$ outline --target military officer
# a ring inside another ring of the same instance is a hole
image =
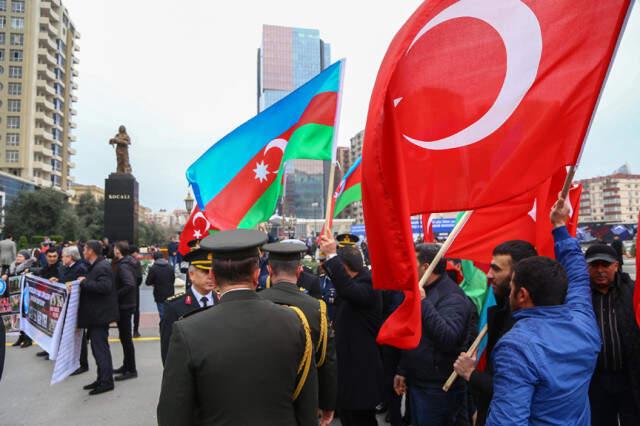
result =
[[[211,264],[211,253],[195,246],[190,253],[184,256],[185,261],[190,263],[188,273],[192,285],[184,292],[168,298],[165,302],[165,309],[163,319],[160,324],[161,338],[161,357],[164,366],[166,359],[173,325],[177,320],[194,311],[210,307],[217,303],[217,296],[214,290],[214,282],[210,274]]]
[[[213,252],[212,275],[221,293],[219,305],[177,321],[174,325],[165,366],[157,412],[159,425],[189,425],[193,424],[289,426],[300,425],[317,425],[317,410],[318,404],[317,373],[313,360],[313,343],[308,322],[299,308],[280,306],[260,298],[255,292],[259,274],[258,250],[267,240],[266,234],[253,230],[231,230],[210,235],[201,242],[201,249]]]
[[[335,409],[337,389],[337,368],[333,332],[329,326],[327,316],[327,307],[324,301],[316,299],[302,291],[297,284],[297,280],[302,272],[301,257],[307,250],[305,245],[282,242],[263,245],[263,250],[269,253],[268,269],[271,277],[271,287],[259,293],[260,297],[281,305],[295,306],[301,309],[308,320],[314,344],[315,358],[318,371],[319,395],[319,407],[321,411],[321,426],[328,425],[332,421]]]

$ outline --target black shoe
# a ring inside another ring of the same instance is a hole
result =
[[[33,343],[31,339],[27,339],[22,342],[20,346],[22,348],[24,348],[32,346]]]
[[[80,367],[72,373],[69,375],[73,376],[81,374],[86,372],[90,369],[87,367]]]
[[[380,414],[385,413],[388,409],[388,404],[386,403],[381,403],[376,406],[376,414]]]
[[[118,381],[122,381],[130,379],[137,378],[138,376],[137,372],[126,372],[121,375],[115,377],[115,380]]]
[[[25,340],[22,335],[10,346],[15,347],[20,346]]]
[[[113,383],[109,384],[101,384],[94,389],[89,392],[89,395],[96,395],[111,391],[115,388]]]
[[[113,374],[115,375],[120,374],[124,374],[126,371],[124,366],[120,366],[122,367],[113,370]]]
[[[141,336],[139,332],[137,331],[136,330],[133,334],[133,337],[136,338],[140,338]]]
[[[99,384],[98,380],[94,381],[94,382],[87,385],[82,388],[85,390],[91,390],[96,389],[99,385]]]
[[[37,353],[36,352],[36,356],[41,357],[48,357],[48,353],[45,351],[41,351]]]

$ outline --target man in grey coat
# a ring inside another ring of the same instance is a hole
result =
[[[13,239],[12,235],[9,234],[4,240],[0,241],[0,264],[2,268],[2,275],[8,270],[10,265],[15,261],[16,255],[16,245]]]

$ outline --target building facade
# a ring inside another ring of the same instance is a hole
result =
[[[357,158],[361,157],[364,138],[364,129],[355,135],[350,139],[350,153],[351,163],[355,162]],[[355,223],[360,224],[364,224],[364,215],[363,210],[362,203],[363,202],[359,201],[352,204],[349,208],[349,216],[344,217],[350,217],[355,219]]]
[[[75,152],[71,145],[76,140],[71,131],[77,126],[71,119],[76,113],[72,103],[78,101],[74,93],[77,88],[75,80],[78,75],[76,71],[79,34],[70,19],[68,11],[59,0],[0,0],[0,170],[27,180],[38,186],[45,186],[67,191],[71,189],[73,163],[71,159]]]
[[[80,196],[83,194],[88,193],[98,202],[103,202],[105,198],[105,193],[104,188],[99,187],[95,185],[85,185],[74,183],[70,186],[73,193],[69,201],[73,204],[77,204]]]
[[[318,74],[330,65],[330,45],[323,41],[318,30],[267,25],[263,25],[261,46],[258,50],[257,101],[257,109],[258,113],[271,106]],[[323,217],[325,201],[328,191],[328,178],[330,167],[329,161],[301,160],[293,160],[287,166],[285,180],[285,192],[280,210],[285,216],[312,219]]]
[[[583,185],[581,200],[579,222],[584,223],[600,222],[611,224],[632,224],[637,223],[640,206],[640,175],[629,173],[628,168],[624,168],[624,173],[615,173],[611,175],[582,180],[578,182]]]

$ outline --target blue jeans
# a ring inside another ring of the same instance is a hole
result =
[[[175,266],[177,263],[177,254],[176,256],[172,256],[170,255],[168,259],[169,262],[172,267],[175,268]]]
[[[162,321],[164,314],[164,302],[156,302],[157,307],[159,315],[160,320]]]
[[[447,392],[442,391],[442,384],[410,380],[408,384],[408,390],[411,407],[412,426],[453,426],[457,424],[470,424],[462,420],[461,416],[466,417],[467,413],[465,393],[466,393],[466,383],[462,383],[460,380]]]

